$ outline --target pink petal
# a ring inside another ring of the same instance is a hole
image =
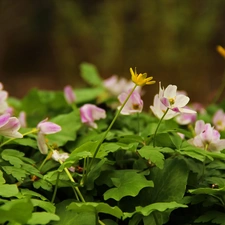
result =
[[[64,96],[68,104],[71,104],[75,102],[76,101],[76,97],[74,92],[71,86],[70,85],[66,85],[68,86],[65,86],[64,91]]]
[[[6,113],[0,116],[0,128],[5,125],[8,121],[10,117],[10,114],[8,113]]]
[[[166,106],[167,108],[170,107],[170,103],[168,99],[164,97],[160,99],[162,104]]]
[[[51,134],[56,133],[60,131],[61,131],[61,127],[58,125],[52,122],[43,122],[43,121],[39,123],[37,127],[39,130],[40,128],[40,132],[42,132],[44,134]]]
[[[203,120],[200,120],[196,121],[195,128],[195,132],[197,136],[199,134],[204,130],[205,126],[205,122]]]
[[[0,128],[0,134],[4,136],[15,138],[22,138],[23,136],[22,134],[17,131],[20,129],[20,125],[19,120],[15,117],[11,117],[5,125]]]
[[[48,152],[48,147],[47,147],[44,134],[39,132],[37,135],[37,141],[38,147],[41,153],[43,154],[47,154]]]

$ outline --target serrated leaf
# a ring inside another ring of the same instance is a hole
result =
[[[97,69],[93,64],[87,63],[82,63],[80,66],[81,74],[82,78],[89,84],[93,86],[98,86],[102,85],[102,80],[99,75]]]
[[[50,202],[40,200],[36,199],[31,199],[31,201],[34,207],[38,206],[39,207],[43,209],[49,213],[55,213],[55,206]]]
[[[112,207],[105,203],[99,202],[101,203],[92,202],[82,203],[72,202],[67,208],[70,210],[75,210],[76,212],[80,212],[87,211],[92,212],[92,211],[97,213],[103,213],[108,214],[114,216],[118,218],[121,218],[123,216],[123,212],[117,207],[118,206]]]
[[[5,183],[5,180],[3,176],[3,173],[0,169],[0,185]]]
[[[1,184],[0,187],[0,196],[5,197],[11,197],[16,196],[19,192],[18,188],[16,184]]]
[[[151,214],[152,212],[157,211],[163,212],[169,209],[184,208],[188,207],[186,205],[175,202],[157,202],[159,203],[155,203],[145,206],[146,207],[137,206],[135,212],[131,213],[125,213],[125,217],[124,218],[132,217],[134,215],[132,214],[139,213],[143,215],[143,216],[147,216]]]
[[[40,194],[31,190],[27,189],[23,189],[25,188],[21,189],[20,190],[20,194],[21,192],[22,196],[28,197],[32,196],[40,198],[42,200],[47,200],[47,198]]]
[[[151,149],[150,150],[149,146],[145,146],[141,148],[138,152],[141,156],[148,160],[150,160],[150,162],[152,162],[158,167],[161,169],[163,168],[164,164],[164,155],[157,150]]]
[[[85,211],[81,212],[78,213],[73,210],[69,210],[66,208],[73,200],[68,199],[58,204],[56,204],[56,214],[60,217],[60,221],[56,222],[51,222],[52,225],[96,225],[96,213],[94,212],[89,212]]]
[[[198,223],[202,223],[200,222],[205,223],[211,221],[214,223],[222,225],[225,225],[225,213],[220,212],[216,211],[209,211],[199,217],[193,222]]]
[[[86,179],[85,185],[87,189],[88,190],[92,190],[94,188],[94,184],[95,180],[99,177],[102,170],[102,167],[106,161],[106,158],[103,159],[98,162],[98,163],[93,166],[87,176],[87,181]]]
[[[204,188],[192,189],[188,190],[189,193],[197,195],[199,194],[214,195],[224,195],[225,193],[225,187],[216,189],[210,188]]]
[[[16,168],[12,166],[3,166],[2,168],[7,174],[11,175],[19,181],[20,181],[28,175],[30,174],[26,171],[20,168]]]
[[[112,180],[113,184],[117,187],[107,190],[104,194],[104,199],[106,200],[110,198],[112,198],[118,201],[122,198],[126,196],[137,196],[141,189],[145,188],[146,187],[153,187],[154,185],[152,181],[151,180],[147,180],[144,176],[135,172],[131,171],[132,172],[123,173],[121,177],[119,178],[112,178]]]
[[[157,167],[152,168],[149,176],[148,179],[150,179],[154,182],[154,186],[153,188],[149,188],[142,191],[142,195],[140,196],[141,202],[142,204],[146,205],[150,203],[165,202],[180,202],[184,195],[186,190],[187,180],[188,180],[189,170],[183,160],[179,160],[175,158],[173,158],[165,160],[164,168],[160,169]]]
[[[31,217],[33,209],[33,206],[30,200],[28,199],[19,199],[11,201],[5,203],[4,205],[0,206],[0,223],[4,223],[7,221],[17,222],[23,224],[27,224],[27,222]]]
[[[43,179],[40,179],[34,182],[33,183],[34,188],[38,189],[41,188],[48,191],[52,191],[52,185],[48,182]]]
[[[28,220],[28,224],[30,225],[43,224],[43,225],[47,224],[51,221],[58,221],[60,220],[59,216],[56,215],[52,213],[44,212],[34,212],[33,214],[32,212],[32,217]]]
[[[66,142],[75,140],[76,138],[76,133],[81,126],[81,123],[79,111],[75,112],[73,111],[72,113],[60,115],[52,119],[51,122],[53,122],[61,126],[62,130],[60,132],[53,134],[47,136],[48,139],[50,144],[57,144],[58,146],[62,146],[67,143]]]

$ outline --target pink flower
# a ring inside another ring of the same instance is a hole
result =
[[[75,93],[74,92],[71,86],[70,85],[66,85],[68,86],[65,86],[64,91],[64,96],[68,104],[72,104],[75,103],[76,99]]]
[[[22,138],[23,136],[22,134],[17,131],[20,129],[20,125],[19,120],[15,117],[10,117],[10,114],[8,113],[6,113],[0,116],[0,135],[5,136],[11,138]]]
[[[165,113],[167,109],[167,108],[161,101],[161,99],[163,95],[164,90],[161,87],[161,83],[159,83],[159,93],[155,95],[153,103],[153,106],[150,106],[150,108],[155,116],[160,119],[162,118]],[[169,109],[167,113],[164,118],[164,120],[168,120],[178,115],[179,113],[174,111],[170,109]]]
[[[167,107],[163,104],[162,103],[160,99],[159,94],[156,94],[154,98],[153,105],[154,106],[150,106],[150,108],[155,116],[160,119],[162,118],[167,109]],[[164,120],[168,120],[172,118],[173,118],[179,114],[179,113],[176,112],[171,110],[170,108],[164,118]]]
[[[196,113],[182,113],[180,114],[175,118],[178,124],[182,125],[186,125],[192,123],[194,123],[195,122],[197,117]],[[187,108],[186,106],[185,108]]]
[[[27,127],[26,117],[26,113],[23,111],[22,110],[19,114],[18,118],[20,123],[21,127]]]
[[[38,147],[41,153],[43,154],[47,154],[48,152],[48,146],[46,144],[45,135],[49,134],[53,134],[58,132],[61,131],[61,127],[58,125],[52,122],[47,122],[47,119],[46,119],[42,121],[37,125],[38,132],[37,137],[37,141]]]
[[[166,89],[162,91],[162,95],[161,99],[160,99],[163,104],[168,108],[176,112],[185,113],[197,113],[193,110],[189,109],[185,108],[185,107],[189,101],[189,97],[186,96],[182,94],[177,93],[177,86],[175,85],[169,85]]]
[[[212,127],[211,128],[211,124],[208,123],[204,124],[206,123],[202,120],[198,120],[195,125],[195,130],[196,136],[192,139],[188,141],[193,144],[195,146],[210,151],[218,152],[224,149],[225,149],[225,139],[221,139],[220,141],[220,133]]]
[[[218,130],[223,131],[225,128],[225,114],[223,110],[221,109],[217,111],[214,115],[212,120],[213,124],[216,128]]]
[[[101,119],[102,119],[106,118],[106,114],[105,110],[98,107],[92,104],[84,104],[80,109],[81,121],[91,127],[96,128],[97,128],[97,124],[94,121]]]
[[[134,91],[131,95],[127,102],[123,108],[121,112],[121,114],[127,115],[131,114],[138,113],[142,112],[143,106],[143,102],[140,95],[137,91]],[[126,92],[124,92],[118,96],[118,98],[121,104],[125,103],[124,102],[127,98],[130,93],[131,89]],[[117,107],[120,108],[121,106]]]
[[[3,86],[1,82],[0,84],[0,114],[5,113],[8,107],[8,105],[6,101],[8,97],[8,92],[7,92],[3,90]]]
[[[108,78],[109,79],[104,80],[103,84],[104,86],[112,95],[117,96],[123,92],[133,88],[134,87],[134,83],[131,81],[129,81],[124,78],[119,78],[118,76],[114,75]],[[141,91],[141,86],[139,86],[135,89],[140,93]]]

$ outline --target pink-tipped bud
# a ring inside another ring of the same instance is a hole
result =
[[[65,100],[66,100],[68,104],[72,104],[75,103],[76,99],[75,93],[74,92],[71,86],[70,85],[66,85],[68,86],[65,86],[64,90],[64,94]]]

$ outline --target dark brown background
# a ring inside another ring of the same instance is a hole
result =
[[[217,45],[225,46],[225,0],[141,0],[135,1],[125,0],[121,1],[101,0],[92,1],[78,0],[32,0],[0,0],[0,80],[11,96],[22,98],[33,87],[51,90],[62,90],[64,85],[70,84],[74,87],[80,87],[85,85],[79,77],[79,66],[81,62],[95,63],[103,79],[115,74],[129,78],[129,67],[137,67],[139,72],[146,72],[157,81],[161,81],[163,85],[176,84],[180,90],[186,90],[193,101],[199,101],[207,104],[221,84],[224,67],[224,60],[215,50]],[[152,104],[154,94],[158,91],[158,84],[149,87],[145,87],[147,104]]]

